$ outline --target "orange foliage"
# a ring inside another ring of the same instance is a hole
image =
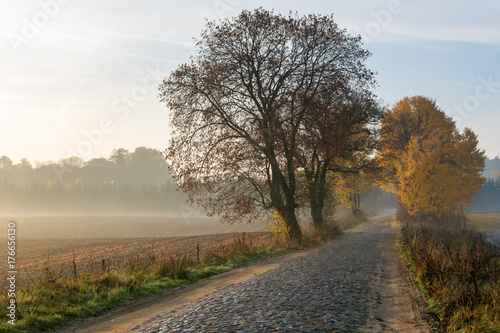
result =
[[[481,175],[484,168],[484,152],[479,149],[477,137],[470,129],[466,128],[463,133],[459,132],[451,118],[447,117],[436,105],[434,101],[421,96],[405,98],[399,102],[388,112],[382,124],[381,149],[377,160],[382,169],[382,177],[379,181],[379,186],[397,194],[402,206],[410,215],[439,217],[451,214],[460,207],[470,204],[472,195],[483,185],[484,179]]]

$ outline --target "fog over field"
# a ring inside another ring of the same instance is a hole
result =
[[[4,221],[15,220],[18,224],[18,238],[23,239],[64,238],[120,238],[189,236],[207,234],[264,231],[265,224],[259,222],[251,224],[241,223],[232,225],[220,222],[219,218],[209,218],[202,209],[188,202],[187,195],[181,192],[170,176],[167,163],[161,151],[144,147],[139,147],[132,151],[121,148],[115,149],[108,158],[96,158],[86,161],[77,157],[66,158],[59,161],[38,162],[34,167],[27,159],[15,164],[6,156],[0,157],[0,215]],[[363,197],[362,202],[368,213],[395,207],[394,197],[387,193],[375,190]],[[6,231],[6,222],[0,231],[4,235]]]
[[[85,239],[110,238],[168,237],[189,236],[225,233],[251,232],[264,231],[267,224],[262,223],[242,224],[232,224],[222,223],[216,218],[211,218],[201,215],[171,215],[158,216],[33,216],[27,217],[17,216],[1,217],[5,221],[14,219],[17,223],[17,231],[19,240],[40,239]],[[4,237],[6,233],[6,222],[0,236]]]
[[[162,258],[189,256],[195,259],[198,245],[202,255],[219,251],[222,246],[230,247],[236,238],[241,237],[245,234],[247,239],[252,238],[255,243],[260,236],[268,241],[273,237],[264,232],[265,224],[224,224],[215,219],[200,215],[196,216],[183,215],[145,216],[35,216],[26,217],[20,216],[1,217],[3,221],[16,220],[16,268],[20,273],[16,284],[20,287],[33,281],[38,282],[42,281],[48,270],[54,274],[71,277],[73,264],[76,264],[80,273],[102,273],[103,265],[115,272],[123,272],[135,261],[141,260],[145,262],[152,256]],[[7,251],[0,253],[0,270],[7,272]],[[4,223],[0,233],[0,237],[7,239],[7,223]]]
[[[52,161],[38,162],[34,167],[26,158],[16,165],[6,156],[0,157],[0,210],[2,215],[28,216],[33,215],[125,215],[129,214],[142,215],[182,214],[193,209],[186,204],[187,197],[181,193],[169,174],[168,166],[161,151],[144,147],[138,147],[133,152],[120,148],[114,150],[108,158],[96,158],[86,161],[78,157],[69,157],[56,162]]]

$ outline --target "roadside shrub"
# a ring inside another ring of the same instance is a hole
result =
[[[155,264],[152,268],[155,275],[162,277],[169,277],[173,279],[186,280],[189,278],[190,271],[189,269],[192,265],[192,263],[188,256],[182,256],[181,258],[177,258],[171,257],[169,259],[161,260]]]

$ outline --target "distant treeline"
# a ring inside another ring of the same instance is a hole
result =
[[[489,178],[483,186],[477,193],[473,198],[473,204],[467,210],[468,212],[473,213],[500,213],[500,179]]]
[[[485,168],[483,175],[487,178],[498,178],[500,171],[500,156],[497,156],[493,159],[486,159],[486,163]]]
[[[19,164],[15,164],[6,156],[0,157],[0,210],[5,215],[40,213],[54,214],[77,213],[91,214],[96,213],[131,213],[135,212],[162,213],[173,212],[187,200],[180,192],[169,176],[168,166],[161,152],[152,148],[140,147],[131,152],[124,149],[115,149],[109,158],[96,158],[86,161],[74,156],[55,162],[38,163],[33,167],[27,159],[22,159]]]
[[[471,213],[500,213],[500,157],[498,156],[493,159],[486,159],[486,165],[483,176],[487,178],[486,182],[473,198],[473,202],[471,206],[467,208],[467,211]]]
[[[38,163],[34,166],[26,159],[22,159],[19,164],[15,164],[6,156],[0,157],[0,213],[4,215],[33,214],[87,214],[154,213],[177,213],[185,209],[187,197],[179,191],[169,174],[168,166],[161,151],[140,146],[131,152],[121,148],[113,151],[109,158],[96,158],[86,161],[74,156],[55,162],[46,162]],[[467,212],[500,212],[500,160],[497,156],[494,160],[487,160],[485,174],[488,180],[473,198],[473,205],[467,208]],[[397,200],[393,194],[374,188],[362,196],[361,202],[364,210],[373,213],[397,207]]]

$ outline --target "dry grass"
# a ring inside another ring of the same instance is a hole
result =
[[[440,327],[452,332],[497,332],[500,328],[500,259],[498,249],[484,240],[482,235],[474,231],[460,229],[459,224],[436,227],[431,224],[426,225],[408,223],[403,227],[399,244],[406,262],[412,271],[421,288],[430,301],[430,310],[435,317]]]
[[[78,274],[88,273],[98,274],[110,271],[117,273],[122,273],[135,262],[142,262],[153,261],[159,258],[179,258],[187,256],[193,259],[197,259],[197,244],[200,249],[200,256],[211,255],[220,255],[232,245],[235,239],[242,237],[241,233],[231,233],[231,234],[162,238],[108,239],[35,239],[21,241],[18,247],[20,252],[17,257],[17,268],[20,273],[18,282],[18,289],[29,283],[39,284],[46,275],[47,270],[58,276],[69,276],[74,274],[74,261]],[[272,238],[266,233],[260,233],[246,233],[246,242],[258,245],[265,242],[269,245]],[[0,260],[3,264],[1,270],[6,271],[6,254],[2,253]]]
[[[219,220],[191,213],[181,216],[53,216],[5,217],[5,221],[17,220],[17,241],[16,267],[19,272],[18,287],[31,283],[39,283],[48,268],[53,274],[65,276],[72,274],[74,261],[78,272],[101,273],[107,270],[121,272],[133,262],[161,256],[169,258],[196,254],[196,245],[199,244],[202,253],[218,251],[223,246],[227,246],[242,232],[249,234],[263,234],[265,224],[222,224]],[[6,272],[7,252],[3,250],[0,254],[0,269]],[[0,229],[0,238],[7,242],[7,222]]]

